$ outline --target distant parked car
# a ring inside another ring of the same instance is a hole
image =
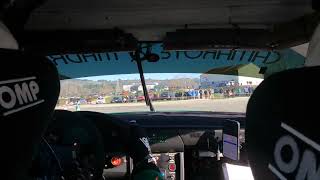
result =
[[[119,96],[117,97],[113,97],[113,100],[112,98],[111,103],[123,103],[123,98]]]
[[[150,93],[148,94],[151,101],[155,101],[158,100],[158,96],[153,93]],[[144,95],[141,95],[136,98],[136,99],[138,102],[143,101],[145,101],[145,99]]]
[[[101,97],[98,97],[96,101],[96,104],[105,104],[105,98]]]
[[[181,97],[185,94],[182,92],[176,92],[175,95],[175,97]]]
[[[129,100],[127,101],[132,102],[137,102],[137,97],[135,96],[129,96]]]
[[[79,100],[80,104],[87,104],[88,103],[86,99],[81,99]]]
[[[143,96],[138,96],[137,99],[138,103],[140,101],[144,101],[145,99],[145,97]]]
[[[160,99],[163,100],[170,100],[175,97],[175,94],[173,93],[168,92],[164,92],[160,94]]]

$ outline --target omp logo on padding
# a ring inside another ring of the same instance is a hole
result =
[[[38,85],[35,80],[36,80],[36,77],[25,77],[27,78],[13,79],[4,81],[0,81],[0,105],[2,110],[1,111],[4,117],[9,115],[23,110],[34,106],[44,102],[43,98],[39,100],[37,96],[40,90]]]
[[[268,168],[281,180],[287,180],[286,175],[290,175],[291,179],[294,177],[295,180],[320,180],[320,167],[318,167],[317,162],[316,154],[311,150],[312,148],[320,153],[320,147],[317,143],[310,139],[291,127],[284,123],[281,123],[281,127],[292,135],[284,135],[278,139],[275,145],[274,150],[274,161],[277,167],[277,168],[271,164],[268,165]],[[290,160],[285,161],[281,154],[284,147],[289,147],[292,151]],[[299,139],[310,147],[305,149],[299,149],[298,145],[296,141],[293,137],[294,136]]]

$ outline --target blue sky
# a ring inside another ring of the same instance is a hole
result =
[[[152,79],[163,80],[167,79],[184,78],[199,78],[201,74],[193,73],[145,73],[144,75],[146,80],[147,79]],[[97,76],[81,78],[78,79],[95,80],[93,81],[102,80],[110,80],[112,81],[120,79],[123,80],[133,80],[140,79],[139,74],[123,74],[119,75],[113,75]]]

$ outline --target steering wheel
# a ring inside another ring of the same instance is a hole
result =
[[[64,168],[65,172],[67,176],[74,175],[82,176],[85,175],[89,175],[90,179],[101,179],[103,171],[105,157],[104,150],[103,139],[100,133],[95,124],[86,118],[77,113],[64,110],[56,110],[54,115],[54,119],[48,128],[45,134],[45,138],[49,144],[55,147],[69,147],[69,152],[60,153],[60,160],[65,162],[61,163]],[[75,161],[75,157],[71,157],[71,155],[76,157],[78,165],[84,171],[80,172],[69,172],[70,164],[70,158]],[[70,157],[61,157],[62,156],[66,156],[65,154]]]
[[[85,111],[77,111],[79,112],[74,112],[88,119],[95,124],[104,139],[105,145],[105,152],[113,153],[114,152],[123,152],[129,155],[130,147],[129,141],[130,135],[130,126],[129,122],[124,121],[111,115],[97,112]]]
[[[104,140],[106,142],[105,152],[123,152],[130,156],[133,160],[135,166],[135,162],[142,161],[149,157],[146,156],[151,155],[151,149],[149,143],[147,139],[147,135],[143,128],[138,125],[135,121],[124,121],[114,116],[102,113],[86,111],[81,111],[76,112],[87,118],[93,121],[99,129],[102,134],[104,138],[109,138]],[[112,137],[109,133],[116,133],[116,137]]]
[[[151,154],[151,149],[147,137],[146,132],[135,122],[124,121],[111,115],[95,112],[83,111],[74,112],[88,119],[95,124],[100,131],[104,138],[105,144],[105,152],[124,152],[125,154],[130,156],[133,160],[134,169],[132,175],[140,171],[140,170],[151,169],[160,172],[158,168],[155,164],[155,160]],[[116,133],[116,137],[115,137],[113,133]]]

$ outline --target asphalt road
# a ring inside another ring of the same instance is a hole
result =
[[[247,103],[249,98],[247,97],[235,97],[237,98],[219,99],[206,99],[208,100],[202,99],[191,100],[169,101],[153,102],[156,111],[160,112],[171,111],[205,111],[228,112],[245,112]],[[138,112],[149,111],[149,107],[146,106],[145,103],[123,103],[119,104],[112,104],[90,105],[81,105],[80,108],[81,111],[93,111],[105,113],[133,112]],[[76,106],[70,106],[68,107],[63,107],[69,110],[74,111]],[[57,109],[62,109],[62,107],[58,107]]]

